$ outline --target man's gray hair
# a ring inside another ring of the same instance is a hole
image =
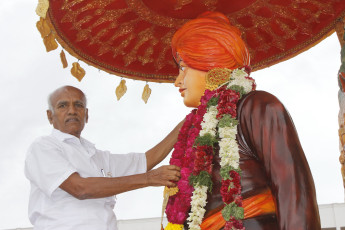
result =
[[[48,110],[52,111],[53,113],[54,111],[54,109],[52,103],[52,98],[55,93],[60,90],[64,88],[68,88],[68,87],[77,89],[81,92],[83,93],[85,100],[85,106],[87,106],[87,98],[84,92],[77,88],[72,86],[64,86],[62,87],[61,87],[53,91],[53,92],[49,94],[47,99],[48,105]]]
[[[55,91],[49,94],[47,99],[48,103],[48,110],[51,110],[53,113],[53,108],[51,100],[52,96]]]

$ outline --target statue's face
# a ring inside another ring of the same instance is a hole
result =
[[[179,74],[175,82],[175,86],[178,87],[182,97],[184,98],[184,104],[188,107],[196,107],[200,104],[200,100],[201,98],[204,94],[206,86],[205,75],[206,77],[207,72],[198,70],[192,68],[187,66],[183,61],[179,61]]]

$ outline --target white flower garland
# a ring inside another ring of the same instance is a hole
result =
[[[192,197],[191,206],[191,211],[187,220],[191,222],[188,223],[190,230],[201,230],[200,225],[202,222],[202,220],[206,211],[204,208],[206,206],[207,200],[206,202],[207,196],[207,191],[208,187],[206,186],[195,186],[194,189]]]
[[[245,78],[249,76],[245,71],[243,68],[241,69],[234,69],[231,74],[231,79],[228,85],[228,89],[229,88],[233,85],[243,86],[245,92],[248,93],[252,90],[252,81],[249,80]]]
[[[208,111],[204,114],[202,123],[201,124],[202,129],[199,134],[201,136],[203,136],[208,133],[212,135],[214,138],[216,135],[216,128],[218,123],[218,119],[216,117],[218,111],[216,106],[211,106],[206,110]]]
[[[231,138],[222,138],[219,142],[219,148],[220,146],[219,155],[221,159],[220,163],[221,167],[230,166],[231,166],[236,169],[240,168],[239,167],[239,150],[238,145],[236,140]]]
[[[220,163],[221,167],[230,166],[235,169],[239,169],[239,148],[236,139],[237,129],[237,125],[231,124],[230,126],[222,127],[218,127],[218,132],[220,140],[219,143],[219,155],[221,159]],[[204,207],[206,206],[207,193],[208,187],[196,185],[191,199],[191,211],[187,220],[189,221],[188,225],[190,230],[201,230],[200,225],[206,211]],[[217,106],[210,106],[205,114],[204,113],[202,124],[201,122],[202,129],[199,134],[200,137],[209,134],[214,137],[216,137],[217,127],[219,120],[215,117],[218,113]],[[232,71],[229,83],[228,83],[227,88],[230,88],[232,86],[240,86],[244,88],[245,93],[252,91],[252,87],[253,81],[244,78],[248,76],[244,69],[236,69]]]
[[[240,168],[239,167],[239,150],[238,145],[236,139],[237,129],[237,125],[230,124],[230,126],[222,127],[218,129],[219,136],[221,140],[219,142],[219,148],[220,146],[219,154],[221,159],[220,163],[221,167],[230,166],[236,169]],[[234,69],[231,74],[230,80],[227,86],[229,88],[234,85],[241,86],[244,88],[245,93],[248,93],[252,91],[253,84],[251,80],[246,79],[248,76],[247,71],[246,73],[243,67],[242,69]]]
[[[191,211],[187,220],[191,222],[188,223],[190,230],[199,230],[203,218],[206,211],[204,208],[206,204],[207,194],[207,186],[196,186],[191,199]],[[208,133],[214,137],[216,136],[216,129],[218,124],[218,120],[216,117],[218,111],[216,106],[210,106],[207,110],[203,117],[203,120],[201,124],[202,130],[200,130],[199,136],[203,136]]]

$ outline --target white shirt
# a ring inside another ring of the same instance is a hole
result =
[[[25,175],[30,181],[31,185],[31,189],[29,201],[29,219],[34,226],[34,230],[117,230],[116,217],[113,211],[115,203],[115,196],[104,198],[79,200],[58,187],[73,173],[77,172],[83,177],[103,177],[103,171],[106,176],[118,177],[142,173],[146,172],[146,156],[142,153],[118,154],[110,154],[110,152],[97,150],[93,144],[82,138],[79,139],[75,136],[60,132],[59,130],[54,129],[51,135],[38,138],[30,147],[27,154],[25,164]]]

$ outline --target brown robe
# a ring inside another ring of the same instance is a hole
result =
[[[274,198],[276,209],[276,213],[247,219],[243,221],[246,230],[317,230],[321,229],[315,190],[313,179],[293,122],[288,112],[279,100],[269,93],[262,91],[254,91],[244,96],[239,102],[237,112],[239,121],[237,139],[240,151],[240,167],[242,171],[241,177],[242,195],[244,199],[260,193],[265,190],[270,189]],[[223,207],[223,203],[220,193],[221,178],[219,174],[220,165],[219,164],[220,160],[218,154],[214,159],[213,181],[215,182],[212,193],[208,197],[205,218]]]

